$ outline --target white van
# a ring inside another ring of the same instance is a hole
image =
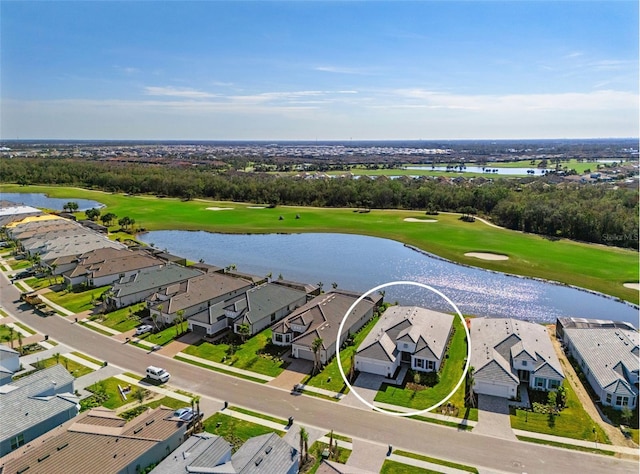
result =
[[[170,379],[170,373],[161,368],[153,366],[149,366],[146,370],[146,375],[149,379],[156,380],[161,381],[159,382],[165,383]]]

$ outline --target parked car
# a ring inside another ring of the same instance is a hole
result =
[[[181,408],[175,411],[174,413],[174,417],[177,417],[184,421],[190,421],[194,418],[195,414],[191,408],[185,407],[186,408]]]
[[[136,328],[135,335],[138,336],[152,331],[153,327],[150,325],[141,325]]]
[[[170,373],[162,368],[153,366],[149,366],[146,370],[146,375],[149,379],[154,380],[160,381],[162,383],[166,383],[170,377]]]

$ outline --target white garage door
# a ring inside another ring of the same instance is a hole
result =
[[[499,384],[493,384],[486,382],[475,380],[474,392],[478,394],[483,394],[497,396],[505,398],[510,398],[515,396],[515,391],[511,392],[515,387],[507,385]]]
[[[356,364],[357,369],[361,372],[365,372],[373,374],[381,375],[386,377],[388,374],[387,366],[373,361],[361,358],[357,358],[356,360],[357,366]]]
[[[314,361],[314,355],[312,351],[307,348],[301,347],[297,346],[299,347],[296,347],[296,353],[298,358],[303,359]]]

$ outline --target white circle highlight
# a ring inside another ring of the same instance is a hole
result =
[[[470,334],[465,322],[464,318],[457,306],[445,295],[438,290],[428,285],[422,283],[411,281],[393,281],[374,287],[359,297],[350,307],[345,314],[338,329],[336,344],[336,354],[339,371],[345,383],[357,398],[364,404],[374,410],[388,415],[408,417],[419,415],[432,410],[440,406],[449,400],[458,389],[465,379],[469,368],[471,355],[470,344]],[[411,412],[393,412],[385,410],[370,403],[363,398],[354,388],[349,382],[344,372],[340,358],[340,345],[339,343],[345,323],[349,315],[364,298],[373,293],[387,287],[398,285],[409,285],[421,287],[431,291],[440,296],[452,306],[459,317],[466,334],[467,346],[467,355],[465,364],[461,378],[449,394],[439,402],[425,409]]]

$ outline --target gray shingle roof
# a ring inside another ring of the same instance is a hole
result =
[[[512,358],[526,353],[533,362],[534,375],[551,376],[555,378],[564,378],[562,369],[545,327],[541,325],[519,320],[507,318],[473,318],[471,322],[470,334],[471,342],[471,365],[475,370],[474,377],[478,380],[506,383],[507,379],[504,374],[510,374],[509,378],[515,383],[519,381],[516,370],[511,367]],[[547,375],[537,374],[538,370],[542,371]],[[493,361],[498,365],[490,365]]]
[[[293,465],[298,463],[298,450],[294,448],[287,443],[275,433],[270,433],[263,435],[251,438],[244,443],[232,457],[232,464],[237,474],[265,474],[286,473]]]
[[[619,365],[624,366],[628,372],[638,373],[640,360],[636,349],[640,343],[640,334],[636,331],[613,328],[590,328],[586,329],[572,328],[565,328],[565,335],[587,365],[593,376],[601,387],[610,391],[614,389],[636,395],[639,391],[622,375],[623,371]]]
[[[254,323],[288,306],[301,299],[306,297],[306,293],[298,290],[281,285],[271,283],[267,283],[250,289],[246,292],[247,310],[243,315],[243,319],[250,323]]]
[[[142,270],[132,277],[121,280],[113,285],[113,290],[116,297],[123,297],[140,292],[170,285],[203,274],[200,270],[175,264],[167,264],[160,268],[150,268]]]
[[[78,399],[71,393],[60,393],[60,389],[75,379],[59,364],[11,382],[0,387],[0,405],[4,414],[0,426],[0,439],[7,439],[25,431],[30,427],[35,426],[63,412],[76,409]],[[74,411],[70,418],[78,412]]]
[[[357,353],[364,356],[367,348],[375,344],[381,343],[380,347],[384,349],[386,356],[380,360],[394,360],[395,341],[405,341],[417,344],[416,351],[425,357],[434,356],[438,359],[442,358],[452,326],[454,317],[451,315],[419,307],[391,306],[383,314],[374,327],[365,338],[359,347]],[[366,357],[376,356],[375,352],[368,351]]]

